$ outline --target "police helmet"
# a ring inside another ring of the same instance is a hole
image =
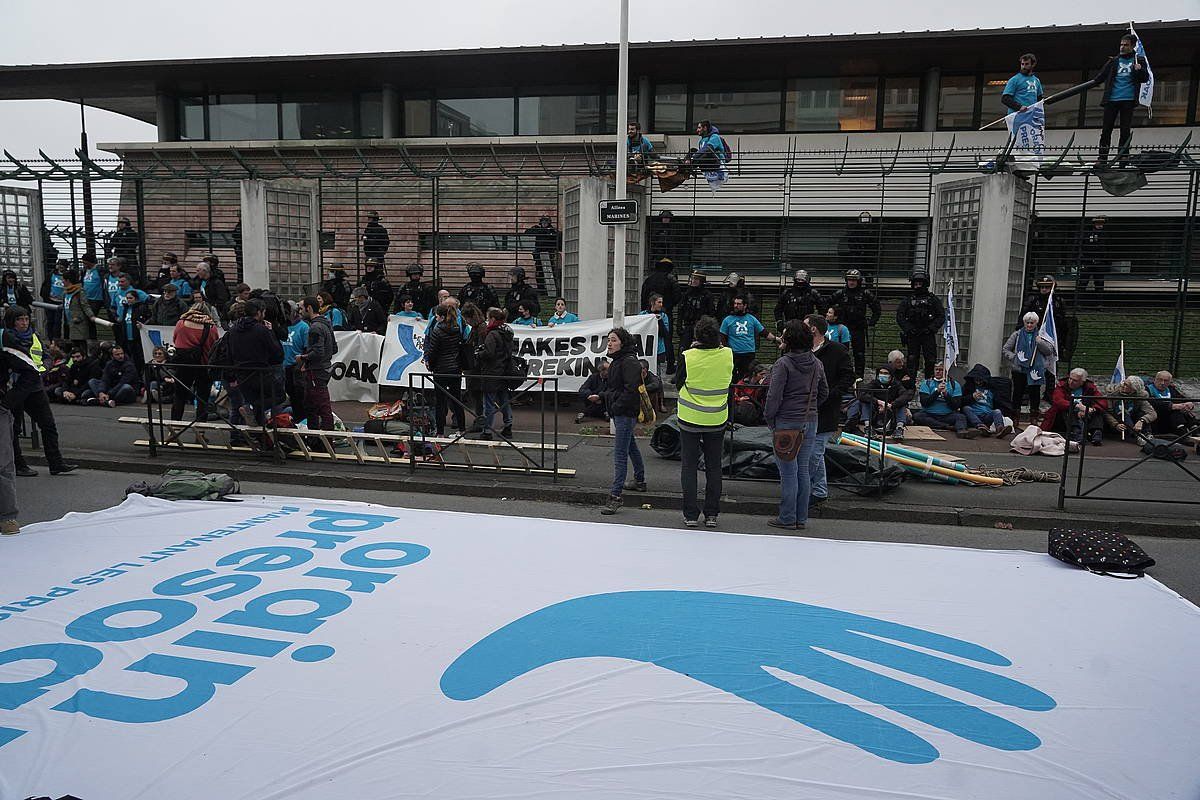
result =
[[[705,273],[697,269],[693,269],[689,276],[689,280],[692,278],[697,278],[701,285],[706,281],[706,277]]]
[[[801,283],[807,283],[810,281],[809,274],[806,270],[800,269],[795,272],[794,277],[794,281]]]
[[[923,271],[914,271],[910,276],[910,285],[915,288],[918,285],[929,286],[930,280],[928,274]]]
[[[474,278],[478,277],[481,278],[485,275],[485,269],[482,264],[476,261],[474,261],[467,264],[467,268],[466,270],[469,277]]]
[[[857,269],[850,269],[845,272],[844,278],[848,281],[852,279],[857,280],[861,283],[863,277],[861,271]]]
[[[524,268],[519,266],[509,269],[509,274],[514,281],[525,281],[526,275]]]
[[[1037,283],[1038,286],[1053,286],[1057,283],[1052,276],[1048,275],[1044,275]]]
[[[419,264],[414,263],[407,266],[405,271],[407,276],[412,277],[413,275],[420,276],[423,274],[423,267]]]

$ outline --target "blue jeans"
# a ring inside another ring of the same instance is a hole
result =
[[[789,462],[775,458],[780,473],[781,495],[778,517],[783,524],[806,523],[808,518],[809,503],[811,495],[811,460],[815,446],[816,434],[807,433],[795,459]],[[807,425],[776,429],[780,430],[789,429],[815,431],[817,417],[813,416]]]
[[[104,393],[108,394],[109,398],[117,404],[125,404],[131,402],[136,399],[137,393],[134,387],[129,384],[121,384],[105,392],[105,387],[102,379],[90,379],[88,382],[89,390],[84,397],[98,397],[99,394]]]
[[[925,425],[933,429],[952,429],[960,433],[966,430],[968,418],[961,412],[956,411],[949,413],[934,413],[922,410],[915,413],[913,417],[917,425]]]
[[[614,498],[622,495],[627,476],[627,461],[632,461],[634,469],[634,479],[638,482],[645,482],[645,472],[644,463],[634,435],[637,419],[631,416],[612,416],[615,431],[614,448],[613,447],[614,478],[610,493]]]
[[[989,412],[977,412],[969,407],[963,407],[963,413],[966,417],[969,424],[976,427],[982,426],[993,425],[997,431],[1002,430],[1005,424],[1002,412],[998,409],[994,409]]]
[[[824,499],[828,497],[828,489],[826,468],[824,456],[827,444],[833,432],[816,433],[810,464],[811,482],[811,499]]]
[[[510,399],[510,389],[500,389],[494,392],[485,392],[483,400],[483,411],[482,430],[489,433],[492,428],[492,419],[497,410],[501,411],[504,427],[512,427],[512,411]]]

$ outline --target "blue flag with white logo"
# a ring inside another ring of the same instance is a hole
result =
[[[1139,104],[1145,106],[1150,109],[1152,104],[1155,80],[1153,72],[1150,65],[1150,61],[1140,37],[1138,37],[1135,49],[1135,56],[1139,56],[1145,59],[1145,66],[1147,74],[1146,81],[1140,85],[1138,100]],[[1130,33],[1137,36],[1132,24],[1130,24]]]
[[[1013,152],[1017,157],[1024,157],[1029,160],[1040,160],[1044,153],[1045,145],[1045,118],[1044,101],[1038,101],[1023,112],[1014,112],[1007,115],[1004,120],[1011,136],[1014,141]]]

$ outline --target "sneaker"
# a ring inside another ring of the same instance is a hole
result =
[[[771,518],[767,520],[767,525],[775,528],[789,530],[796,530],[799,524],[795,523],[786,523],[777,518]]]
[[[903,441],[905,437],[905,426],[896,426],[893,436],[893,439],[897,441]]]
[[[816,508],[823,504],[827,501],[827,497],[810,496],[809,506],[810,510]]]
[[[38,475],[38,471],[26,465],[15,467],[15,475],[22,477],[35,477]]]
[[[575,420],[574,420],[577,425],[583,422],[585,418],[585,414],[582,412],[576,413]]]
[[[698,527],[698,520],[694,519],[685,519],[684,521],[685,527],[690,528],[694,528]]]
[[[1003,437],[1007,436],[1012,433],[1014,429],[1013,425],[1005,424],[996,436]]]
[[[13,519],[0,521],[0,535],[14,535],[20,533],[20,527],[18,523],[14,518]]]
[[[1067,444],[1068,444],[1068,451],[1072,453],[1078,452],[1080,448],[1080,443],[1075,440],[1069,440]]]
[[[77,469],[78,465],[64,462],[56,466],[50,467],[49,471],[51,475],[60,475],[69,473]]]
[[[98,398],[94,397],[89,397],[84,400],[82,404],[89,406],[95,406],[99,405]]]
[[[980,434],[980,430],[970,428],[957,432],[957,436],[960,438],[969,439],[976,439]],[[898,434],[896,438],[903,438],[899,435],[900,431],[898,429]]]
[[[622,505],[622,498],[618,496],[610,496],[601,507],[600,513],[603,515],[615,515]]]
[[[504,426],[501,431],[502,436],[507,438],[511,438],[513,434],[512,427],[510,426]]]
[[[111,408],[115,408],[116,406],[116,401],[111,399],[107,401],[106,405]]]
[[[704,522],[705,526],[708,528],[716,528],[718,525],[718,520],[717,516],[710,517],[706,516]]]
[[[493,439],[493,433],[489,430],[484,430],[480,432],[478,437],[480,440],[489,441]]]
[[[994,432],[992,428],[984,425],[979,425],[977,429],[980,435],[987,437],[992,436]]]
[[[1090,445],[1098,447],[1103,445],[1103,434],[1099,431],[1094,431],[1089,440]]]
[[[640,492],[647,492],[647,485],[645,481],[642,481],[632,481],[625,484],[625,489]]]

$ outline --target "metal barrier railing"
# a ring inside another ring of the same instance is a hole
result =
[[[1069,472],[1072,449],[1069,445],[1064,453],[1059,487],[1058,510],[1064,510],[1066,500],[1100,500],[1116,502],[1145,502],[1149,499],[1142,493],[1137,496],[1097,495],[1099,490],[1136,470],[1149,461],[1168,461],[1180,469],[1194,481],[1200,484],[1200,476],[1187,467],[1182,459],[1158,458],[1153,452],[1145,453],[1137,460],[1085,489],[1084,485],[1089,438],[1086,424],[1082,429],[1077,451],[1077,467],[1074,492],[1068,494]],[[1168,450],[1177,446],[1184,448],[1191,446],[1191,440],[1200,438],[1200,423],[1188,424],[1182,432],[1177,431],[1157,437],[1148,436],[1143,432],[1134,432],[1135,441],[1144,442],[1149,438],[1163,439]],[[1165,498],[1153,498],[1152,502],[1159,503],[1191,505],[1200,505],[1200,494],[1195,494],[1189,499]],[[1109,403],[1131,402],[1143,399],[1119,395],[1104,395],[1100,396]],[[1067,428],[1069,436],[1071,424],[1068,420]],[[1074,410],[1073,406],[1067,413]]]

